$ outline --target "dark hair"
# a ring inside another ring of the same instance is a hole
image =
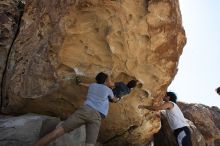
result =
[[[177,97],[175,93],[173,92],[166,92],[166,95],[170,97],[170,99],[169,100],[175,103],[176,103],[177,99]]]
[[[127,87],[130,89],[135,87],[137,83],[137,80],[132,80],[127,83]]]
[[[108,75],[102,72],[101,72],[97,74],[96,78],[95,78],[97,83],[100,84],[104,84],[106,80],[108,77]]]
[[[217,93],[220,93],[220,88],[219,86],[216,90]]]

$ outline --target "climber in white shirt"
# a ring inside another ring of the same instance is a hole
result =
[[[142,109],[146,109],[156,111],[161,110],[165,110],[165,114],[169,124],[176,138],[177,142],[179,146],[192,146],[191,135],[189,127],[189,125],[184,117],[184,116],[180,109],[176,103],[177,97],[175,93],[173,92],[167,92],[163,99],[164,101],[165,102],[161,105],[157,106],[153,106],[139,105],[138,108]]]

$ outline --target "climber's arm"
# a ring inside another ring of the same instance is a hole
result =
[[[174,105],[170,102],[166,102],[161,105],[157,106],[153,106],[139,105],[138,108],[142,109],[146,109],[154,111],[162,110],[171,109],[173,106]]]
[[[110,97],[110,99],[111,101],[116,103],[117,102],[119,101],[119,98],[118,98],[114,96],[115,97]]]
[[[89,87],[89,84],[87,83],[80,82],[82,81],[80,79],[77,75],[75,79],[76,84],[81,86],[88,87]]]
[[[89,87],[89,84],[87,83],[80,83],[78,84],[85,87]]]

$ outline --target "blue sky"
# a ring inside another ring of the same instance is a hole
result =
[[[183,101],[189,103],[201,103],[210,106],[218,106],[220,109],[220,95],[216,94],[215,90],[220,84],[220,15],[219,11],[220,7],[220,0],[180,0],[180,7],[182,15],[183,25],[184,26],[187,38],[187,43],[183,50],[182,56],[180,57],[179,66],[178,65],[179,70],[174,80],[169,87],[168,90],[176,92],[179,101]]]

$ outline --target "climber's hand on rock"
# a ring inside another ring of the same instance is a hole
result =
[[[141,109],[145,109],[146,106],[144,105],[139,105],[138,108]]]
[[[79,85],[81,82],[80,78],[77,76],[76,75],[75,81],[76,85]]]
[[[159,112],[155,112],[157,113],[155,114],[157,118],[161,118],[161,115],[160,110]]]

